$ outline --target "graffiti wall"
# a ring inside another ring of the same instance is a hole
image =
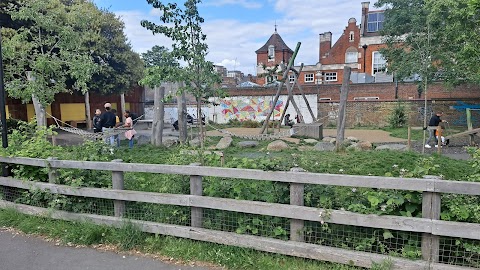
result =
[[[209,110],[210,114],[209,119],[217,123],[226,123],[231,119],[237,119],[241,121],[250,120],[262,122],[268,115],[269,111],[273,106],[273,119],[279,119],[285,109],[286,103],[288,96],[280,96],[277,102],[273,105],[274,97],[270,96],[253,96],[251,97],[235,97],[220,99],[213,99],[210,101],[217,105],[211,105]],[[313,119],[310,114],[305,101],[301,95],[295,95],[294,100],[304,118],[305,122],[313,122]],[[317,111],[316,95],[307,95],[306,98],[311,108],[315,115]],[[290,104],[287,109],[286,113],[290,114],[292,119],[297,115],[295,110],[291,103]]]

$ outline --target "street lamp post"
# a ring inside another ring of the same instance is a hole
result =
[[[364,49],[363,60],[363,70],[366,75],[366,51],[368,46],[369,45],[365,44],[361,47]]]
[[[0,116],[2,131],[2,144],[3,148],[7,148],[8,146],[7,133],[6,112],[5,92],[4,81],[3,63],[2,50],[2,40],[1,31],[2,27],[0,25]],[[8,171],[5,163],[2,166],[2,175],[5,177],[9,176],[8,175]]]

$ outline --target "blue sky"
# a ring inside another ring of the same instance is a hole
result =
[[[360,25],[361,5],[362,0],[262,0],[203,0],[199,7],[200,15],[206,20],[202,27],[204,32],[207,36],[207,42],[209,46],[209,52],[207,59],[230,70],[236,69],[242,71],[246,74],[256,74],[256,58],[255,51],[261,47],[273,33],[275,23],[277,24],[278,32],[289,47],[293,50],[298,42],[303,42],[296,60],[296,64],[302,63],[315,65],[318,61],[319,34],[329,31],[333,32],[333,43],[337,40],[347,25],[349,18],[356,18]],[[108,9],[118,15],[125,23],[125,32],[135,51],[141,53],[145,52],[155,45],[161,45],[169,47],[170,41],[161,35],[155,35],[140,26],[140,21],[146,19],[158,23],[159,12],[144,0],[92,0],[99,7]],[[370,8],[372,9],[375,1],[371,1]],[[182,4],[184,1],[175,1]],[[166,3],[172,1],[162,1]]]

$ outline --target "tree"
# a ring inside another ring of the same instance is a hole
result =
[[[145,63],[146,68],[144,72],[144,76],[140,83],[140,84],[150,86],[148,87],[154,88],[154,117],[152,125],[152,144],[158,146],[162,145],[162,138],[164,125],[163,121],[164,117],[164,106],[165,90],[161,85],[166,82],[176,81],[176,77],[181,73],[180,65],[168,50],[168,49],[162,46],[154,46],[153,48],[142,55],[142,58]]]
[[[199,14],[197,6],[202,0],[186,0],[182,9],[177,3],[169,3],[165,4],[158,0],[147,0],[148,3],[161,11],[160,19],[163,23],[158,25],[154,23],[145,20],[141,22],[142,26],[150,30],[154,33],[161,33],[173,41],[173,48],[172,53],[176,58],[185,62],[186,66],[182,68],[181,76],[176,80],[185,82],[184,90],[190,93],[196,98],[197,106],[197,116],[201,124],[202,115],[201,104],[216,93],[215,84],[220,82],[220,79],[214,70],[213,63],[206,61],[206,57],[208,50],[208,46],[206,43],[206,36],[202,31],[201,24],[205,21]],[[203,147],[203,125],[199,124],[199,135],[202,149]],[[185,119],[186,115],[181,111],[179,118]]]
[[[411,77],[417,77],[419,84],[419,94],[424,93],[424,126],[427,126],[427,89],[430,82],[440,80],[450,86],[475,80],[471,70],[478,70],[478,63],[473,63],[465,57],[465,50],[461,48],[466,44],[466,38],[461,36],[466,34],[462,29],[466,13],[467,0],[379,0],[375,5],[379,7],[386,6],[384,27],[382,31],[387,47],[381,51],[388,63],[389,72],[395,74],[396,78],[400,80]],[[469,23],[468,31],[479,27]],[[424,131],[424,143],[426,134]]]
[[[448,86],[452,86],[464,83],[480,83],[480,72],[480,50],[477,45],[480,41],[478,0],[380,0],[375,4],[377,7],[386,6],[384,27],[382,33],[385,37],[387,48],[381,51],[389,64],[389,72],[394,73],[397,78],[401,80],[419,74],[422,80],[440,80]]]
[[[9,8],[7,12],[14,22],[22,26],[18,29],[10,29],[5,32],[4,52],[5,67],[6,89],[10,96],[20,99],[26,102],[32,100],[34,104],[38,125],[42,126],[46,125],[45,106],[53,101],[55,94],[75,89],[84,92],[88,90],[87,83],[99,67],[94,62],[90,53],[82,47],[85,36],[89,36],[89,24],[78,24],[78,22],[85,21],[84,15],[81,11],[90,3],[81,0],[68,2],[68,6],[59,0],[30,0],[28,1],[19,1],[19,5]]]
[[[87,45],[92,51],[92,56],[94,60],[100,67],[99,71],[93,75],[89,85],[91,90],[101,94],[124,93],[128,91],[134,87],[142,77],[143,74],[144,64],[140,57],[137,53],[133,52],[131,46],[124,33],[124,23],[113,13],[102,9],[95,25],[95,30],[99,36],[97,40],[93,40]]]

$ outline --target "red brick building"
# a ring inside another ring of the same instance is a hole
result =
[[[256,83],[260,85],[264,85],[275,81],[281,79],[281,75],[276,75],[281,69],[279,65],[283,62],[286,66],[292,56],[294,52],[285,43],[281,37],[277,32],[277,28],[268,40],[261,48],[256,51],[257,57],[257,79]],[[276,67],[278,71],[273,74],[269,74],[269,70],[275,69]]]
[[[379,33],[383,26],[384,16],[384,10],[374,11],[369,11],[370,2],[362,2],[362,13],[361,24],[358,26],[356,18],[350,18],[342,34],[332,46],[332,32],[326,32],[319,35],[319,55],[318,62],[314,65],[305,65],[298,77],[299,84],[304,85],[333,84],[341,84],[343,77],[343,70],[346,65],[352,68],[352,75],[350,78],[353,83],[378,82],[389,82],[393,81],[393,77],[385,73],[386,61],[380,54],[379,49],[385,46],[382,42],[382,38]],[[283,62],[287,63],[293,52],[283,41],[279,34],[275,31],[266,44],[256,51],[257,57],[257,73],[259,76],[256,83],[263,85],[276,79],[281,79],[279,75],[275,76],[266,76],[266,72],[263,67],[271,68]],[[294,81],[293,73],[289,73],[289,79],[290,83]],[[299,70],[298,65],[295,69]]]

